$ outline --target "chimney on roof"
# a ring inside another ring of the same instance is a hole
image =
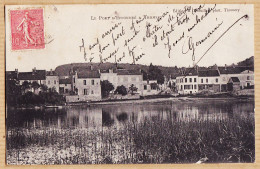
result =
[[[227,65],[225,63],[225,70],[227,70]]]
[[[90,70],[93,70],[93,66],[91,64],[90,66]]]
[[[50,69],[50,75],[53,75],[53,71],[54,70]]]
[[[17,67],[15,70],[16,78],[18,78],[18,74],[19,74]]]
[[[214,64],[212,67],[212,69],[217,70],[218,68],[217,64]]]
[[[36,68],[35,66],[32,70],[32,74],[33,76],[36,72]]]

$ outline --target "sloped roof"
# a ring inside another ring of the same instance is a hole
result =
[[[17,79],[18,76],[16,71],[6,71],[5,75],[6,73],[6,79]]]
[[[100,78],[100,74],[98,70],[84,70],[77,73],[78,74],[78,78]]]
[[[250,70],[254,71],[251,69],[253,69],[252,67],[242,66],[235,66],[237,67],[233,66],[232,67],[230,66],[228,67],[218,67],[218,68],[220,72],[220,74],[239,74],[244,71],[246,70]]]
[[[187,76],[194,76],[198,75],[198,73],[197,69],[192,67],[193,68],[184,68],[182,71],[182,75]]]
[[[239,78],[237,77],[231,77],[230,80],[231,78],[232,82],[240,82]]]
[[[19,80],[45,80],[46,78],[46,71],[44,70],[36,70],[32,72],[19,72],[18,77]]]
[[[59,84],[71,84],[71,79],[59,79]]]
[[[202,71],[199,71],[198,74],[199,77],[211,77],[220,76],[219,71],[217,70],[206,70]]]
[[[118,75],[142,75],[141,71],[137,70],[131,70],[121,69],[117,69],[116,72]]]
[[[46,71],[46,76],[58,76],[58,74],[54,71]]]

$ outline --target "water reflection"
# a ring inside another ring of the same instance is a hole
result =
[[[197,120],[201,121],[210,121],[225,120],[231,118],[236,118],[236,116],[242,116],[246,118],[254,112],[254,103],[227,103],[223,102],[197,103],[192,103],[186,102],[182,103],[167,102],[163,103],[143,104],[108,105],[94,105],[90,107],[73,107],[61,109],[26,110],[8,110],[7,127],[12,128],[18,127],[21,128],[41,128],[45,127],[66,128],[84,128],[88,129],[99,128],[119,127],[128,122],[135,123],[139,123],[147,120],[154,121],[158,121],[171,120],[172,122],[177,121],[183,121],[185,122]]]

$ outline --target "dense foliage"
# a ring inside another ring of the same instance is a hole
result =
[[[101,81],[101,92],[102,98],[104,98],[108,97],[110,92],[114,90],[114,88],[113,84],[108,81],[109,80],[103,80],[105,81]]]
[[[146,120],[140,123],[132,122],[126,122],[120,129],[112,128],[105,129],[111,127],[114,122],[107,113],[104,113],[105,121],[102,118],[102,124],[106,125],[103,130],[68,129],[52,128],[48,127],[41,130],[33,128],[23,130],[16,128],[8,131],[7,144],[7,160],[9,164],[80,164],[125,163],[129,164],[134,163],[195,163],[202,158],[208,158],[208,162],[212,163],[249,162],[255,162],[255,138],[254,117],[238,117],[227,120],[221,120],[203,121],[199,120],[189,121],[172,121],[172,119],[155,118],[152,120]],[[125,121],[127,114],[123,114],[116,116],[121,121]],[[28,151],[34,155],[27,158]]]
[[[49,90],[47,86],[42,84],[40,86],[37,82],[33,82],[31,83],[27,81],[25,81],[21,84],[23,85],[19,85],[17,81],[13,80],[7,80],[6,83],[6,101],[8,105],[13,106],[19,106],[23,105],[27,106],[31,105],[48,104],[59,104],[64,102],[65,100],[62,96],[58,94],[55,88],[50,88]],[[37,93],[36,90],[39,89]]]
[[[128,92],[127,91],[126,87],[123,85],[119,86],[118,86],[115,91],[116,94],[120,94],[124,96],[125,94],[126,96]]]

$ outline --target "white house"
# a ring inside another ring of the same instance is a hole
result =
[[[178,93],[182,95],[191,94],[199,93],[198,92],[198,69],[197,67],[195,68],[189,68],[183,69],[180,73],[180,75],[176,77],[176,85]]]

